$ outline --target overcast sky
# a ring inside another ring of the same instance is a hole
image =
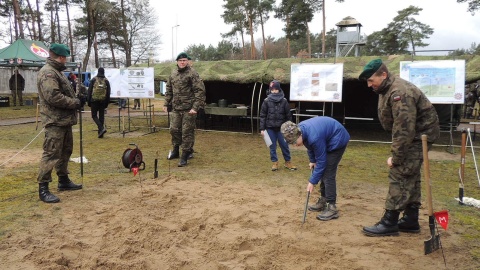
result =
[[[412,5],[423,9],[415,19],[434,28],[434,34],[428,39],[424,41],[431,45],[418,50],[433,50],[468,49],[473,42],[480,45],[480,17],[479,13],[473,16],[467,10],[468,5],[464,3],[460,4],[455,0],[403,0],[399,1],[385,0],[346,0],[342,3],[338,3],[333,0],[326,0],[326,30],[336,28],[335,24],[339,22],[345,17],[350,16],[356,19],[362,24],[361,33],[368,35],[375,31],[379,31],[387,26],[400,11]],[[232,25],[225,25],[222,18],[224,0],[211,0],[205,1],[193,0],[167,1],[150,0],[150,5],[155,9],[159,19],[159,29],[162,36],[160,49],[157,53],[157,58],[161,60],[168,60],[192,44],[216,47],[221,40],[221,33],[226,33],[231,29]],[[273,13],[265,28],[265,35],[277,38],[284,36],[283,23],[273,17]],[[310,26],[311,32],[317,34],[322,31],[322,14],[317,12]],[[261,38],[261,31],[255,33],[255,39]],[[445,55],[447,52],[438,54]]]

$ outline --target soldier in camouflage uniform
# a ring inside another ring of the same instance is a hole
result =
[[[176,58],[178,68],[173,71],[168,80],[166,86],[164,112],[171,112],[170,131],[172,138],[173,149],[167,159],[179,158],[179,151],[181,146],[182,153],[178,167],[186,166],[188,158],[192,153],[195,140],[195,133],[197,112],[204,107],[206,94],[205,87],[203,82],[196,71],[190,66],[188,61],[192,59],[186,53],[182,52]]]
[[[377,236],[398,235],[398,231],[414,233],[418,233],[420,229],[418,218],[421,201],[421,167],[423,159],[421,135],[425,133],[428,137],[428,150],[440,134],[439,119],[434,107],[420,89],[411,83],[398,77],[393,77],[379,58],[367,64],[359,78],[367,81],[368,86],[373,88],[374,93],[379,94],[378,109],[378,117],[384,129],[392,132],[392,141],[391,150],[392,156],[387,159],[387,164],[390,168],[389,175],[389,191],[386,198],[384,215],[379,222],[372,226],[363,228],[363,232],[369,236]],[[402,219],[398,220],[400,211],[404,211]]]
[[[40,163],[37,181],[39,184],[39,196],[42,201],[48,203],[55,203],[61,200],[49,191],[49,184],[52,180],[52,171],[54,167],[58,177],[58,191],[82,189],[82,185],[74,184],[69,178],[68,163],[73,150],[73,144],[72,125],[77,124],[77,110],[84,106],[83,98],[77,98],[73,89],[70,83],[62,71],[66,69],[65,64],[70,53],[69,49],[66,45],[52,43],[49,49],[49,56],[45,64],[38,73],[37,78],[37,85],[40,102],[40,107],[42,123],[45,129],[45,139],[43,145],[43,154]]]

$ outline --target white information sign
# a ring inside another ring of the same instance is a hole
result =
[[[439,60],[435,61],[400,61],[400,77],[414,84],[424,92],[431,102],[435,104],[464,104],[465,74],[465,60]]]
[[[307,64],[291,64],[291,71],[290,94],[290,101],[308,101],[331,102],[342,102],[343,64],[344,63],[334,64],[313,64],[309,63]]]
[[[111,89],[111,93],[110,97],[115,98],[154,98],[154,68],[146,68],[136,67],[138,68],[118,69],[105,69],[105,75],[108,79],[110,83]],[[92,73],[92,77],[97,75],[97,70]]]

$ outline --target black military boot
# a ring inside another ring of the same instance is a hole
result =
[[[46,203],[56,203],[60,201],[60,199],[49,191],[49,183],[47,182],[45,183],[39,183],[39,196],[40,200]]]
[[[417,205],[408,205],[405,210],[403,214],[403,216],[398,222],[398,227],[400,232],[417,233],[421,232],[420,231],[420,226],[418,221],[419,217],[419,206]]]
[[[168,160],[179,158],[179,146],[174,146],[173,150],[170,151],[168,156],[167,157]]]
[[[183,150],[182,155],[180,158],[180,162],[178,163],[178,167],[183,167],[187,165],[187,161],[189,156],[191,153],[190,151],[184,151]]]
[[[69,179],[68,175],[64,176],[59,176],[58,189],[58,191],[64,191],[77,190],[82,189],[82,185],[80,184],[78,185],[74,183]]]
[[[398,219],[400,212],[396,210],[386,210],[383,216],[379,222],[372,226],[363,228],[363,233],[368,236],[394,236],[399,234],[398,221]]]

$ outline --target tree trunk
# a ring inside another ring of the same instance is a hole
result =
[[[39,1],[41,0],[36,0],[36,10],[35,15],[38,27],[38,39],[39,41],[43,41],[43,37],[41,25],[40,8],[40,6]]]
[[[22,20],[21,14],[20,7],[18,0],[13,0],[12,2],[14,11],[15,23],[15,34],[17,40],[19,38],[24,39],[23,25]]]
[[[112,38],[110,31],[107,31],[107,35],[108,35],[107,37],[111,53],[112,57],[112,61],[114,69],[115,68],[117,68],[116,60],[115,55],[114,46]]]
[[[308,23],[307,21],[306,24],[307,32],[306,30],[307,38],[308,51],[309,57],[307,58],[310,58],[312,54],[311,47],[311,40],[309,28]]]
[[[68,37],[69,45],[71,53],[71,61],[75,63],[75,59],[76,53],[73,46],[73,41],[71,24],[70,20],[69,11],[68,1],[65,1],[65,5],[67,18],[68,34]]]
[[[322,40],[322,54],[323,58],[326,58],[325,52],[326,28],[326,24],[325,7],[325,0],[323,0],[322,11],[323,18],[323,23]]]
[[[85,54],[85,58],[83,60],[83,66],[82,64],[83,71],[86,71],[86,67],[87,67],[91,52],[91,49],[93,41],[92,37],[95,35],[94,22],[94,11],[93,0],[86,0],[87,14],[87,22],[88,26],[87,35],[87,49]]]
[[[130,45],[131,45],[129,41],[128,34],[127,26],[126,21],[127,19],[125,15],[125,5],[124,0],[121,0],[120,3],[121,3],[122,21],[122,32],[123,34],[125,55],[126,59],[125,63],[126,67],[129,67],[131,64],[131,49]]]
[[[54,43],[56,42],[55,33],[55,23],[53,9],[53,0],[50,0],[49,4],[50,6],[50,17],[51,24],[50,26],[51,36],[50,38],[52,43]]]
[[[255,60],[256,58],[256,51],[254,41],[253,28],[253,24],[252,17],[250,14],[249,19],[249,24],[251,40],[251,60]]]
[[[243,30],[241,33],[242,44],[243,54],[243,60],[246,60],[247,58],[246,53],[245,40]]]
[[[60,29],[60,25],[59,10],[58,0],[55,0],[55,14],[57,30],[58,39],[58,43],[62,43],[61,33]]]
[[[290,41],[290,40],[287,36],[287,57],[290,58],[291,56]],[[287,28],[288,30],[289,22],[290,20],[288,14],[286,20]]]
[[[263,50],[263,54],[264,60],[267,60],[266,46],[266,42],[265,38],[264,29],[263,17],[261,13],[260,16],[262,32]]]
[[[38,38],[36,32],[36,16],[31,6],[30,1],[31,0],[27,0],[27,4],[29,12],[29,14],[31,21],[31,30],[33,34],[32,40],[38,40]]]

